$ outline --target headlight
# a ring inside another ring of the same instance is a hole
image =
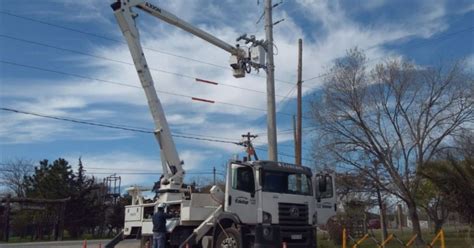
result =
[[[272,217],[270,213],[263,211],[263,223],[267,223],[271,224],[272,222]]]
[[[273,235],[271,227],[264,227],[262,231],[263,236],[265,240],[271,240],[273,239]]]

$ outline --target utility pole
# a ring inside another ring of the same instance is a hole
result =
[[[295,150],[295,164],[301,166],[302,164],[302,39],[298,39],[298,56],[297,79],[297,116],[296,129]]]
[[[258,137],[258,135],[251,135],[251,134],[249,131],[247,134],[243,134],[242,137],[242,138],[246,138],[246,142],[245,140],[243,143],[246,148],[247,156],[247,161],[251,161],[251,156],[254,155],[256,161],[257,159],[258,161],[258,157],[253,146],[250,140]]]
[[[292,119],[293,123],[293,130],[294,146],[295,160],[295,164],[298,165],[298,139],[297,130],[296,117],[294,114]]]
[[[4,217],[3,236],[3,241],[7,242],[9,241],[10,225],[10,211],[11,207],[10,204],[11,200],[11,196],[9,193],[6,198],[6,201],[4,209]]]
[[[216,185],[216,169],[214,165],[213,170],[213,184]]]
[[[276,161],[278,160],[276,125],[276,118],[275,87],[274,72],[275,70],[274,65],[273,42],[273,33],[272,10],[272,0],[265,0],[265,31],[266,35],[267,67],[267,124],[268,146],[268,159],[272,161]]]

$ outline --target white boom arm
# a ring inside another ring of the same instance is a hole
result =
[[[179,158],[163,109],[154,87],[154,83],[142,49],[138,30],[134,19],[139,15],[133,12],[134,7],[138,8],[168,23],[178,27],[201,38],[218,47],[232,54],[238,62],[240,57],[245,57],[245,52],[241,49],[235,47],[190,24],[170,13],[144,0],[118,0],[111,5],[118,23],[126,40],[134,62],[141,83],[147,97],[148,103],[156,128],[155,135],[160,147],[160,155],[162,160],[163,172],[164,177],[161,181],[161,189],[180,189],[183,181],[184,171],[182,166],[183,162]]]

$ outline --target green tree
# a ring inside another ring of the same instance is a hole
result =
[[[26,197],[40,199],[61,199],[68,198],[72,194],[73,188],[74,174],[69,164],[65,159],[59,158],[51,164],[46,159],[39,162],[39,166],[34,168],[34,173],[24,178]],[[44,234],[45,235],[51,236],[58,214],[58,210],[56,206],[50,205],[45,205],[45,209],[41,211],[36,211],[32,212],[32,216],[34,227],[34,235],[35,239],[43,239]]]
[[[72,182],[71,200],[67,203],[66,228],[73,238],[79,237],[89,230],[91,234],[95,235],[94,231],[96,228],[105,224],[105,211],[106,207],[103,202],[103,184],[96,182],[95,177],[86,177],[85,172],[81,158],[79,158],[78,165],[78,169]]]
[[[427,169],[423,171],[423,176],[429,179],[431,183],[444,193],[447,197],[449,202],[454,206],[453,208],[462,215],[464,219],[473,225],[474,221],[474,160],[470,158],[466,158],[465,160],[457,160],[451,156],[446,161],[436,161],[430,162],[425,165]]]
[[[430,219],[434,224],[434,232],[437,233],[441,229],[447,218],[450,211],[453,206],[449,195],[444,192],[436,185],[429,179],[423,178],[420,182],[419,190],[416,195],[417,203],[424,211]]]
[[[34,174],[25,178],[26,195],[33,198],[54,199],[60,199],[69,197],[73,189],[74,174],[69,163],[65,159],[59,158],[51,164],[46,159],[39,162],[39,167],[35,167]]]
[[[104,224],[104,208],[101,191],[103,185],[96,183],[95,178],[86,176],[81,159],[79,159],[78,168],[76,173],[72,170],[70,164],[65,159],[59,158],[51,164],[46,160],[40,161],[40,166],[35,168],[34,174],[25,178],[25,185],[27,196],[32,198],[53,199],[71,198],[66,204],[65,217],[64,225],[73,239],[79,237],[88,230],[92,230],[96,227]],[[57,209],[51,208],[46,211],[48,214],[42,213],[42,216],[50,216],[56,213]],[[39,225],[46,225],[42,223]]]

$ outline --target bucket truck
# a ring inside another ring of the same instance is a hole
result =
[[[247,50],[229,44],[196,27],[165,10],[147,1],[139,0],[116,0],[111,6],[120,28],[127,42],[136,70],[145,93],[155,126],[155,136],[160,148],[163,176],[160,181],[159,196],[154,203],[145,203],[142,194],[143,188],[132,187],[127,190],[132,197],[132,204],[125,207],[125,220],[123,233],[125,237],[140,237],[144,240],[152,235],[152,216],[157,210],[158,204],[165,203],[167,212],[175,213],[175,217],[167,220],[167,240],[172,247],[200,246],[205,247],[280,247],[284,241],[288,247],[315,247],[316,203],[313,191],[311,170],[307,167],[271,161],[245,161],[233,160],[228,163],[227,168],[225,190],[215,186],[207,193],[193,193],[191,188],[183,187],[184,163],[179,157],[161,104],[154,87],[154,83],[142,48],[136,22],[138,15],[135,11],[139,10],[186,31],[230,53],[230,65],[236,78],[242,77],[253,68],[265,68],[264,61],[265,42],[244,35],[236,39],[252,43],[251,49]]]

